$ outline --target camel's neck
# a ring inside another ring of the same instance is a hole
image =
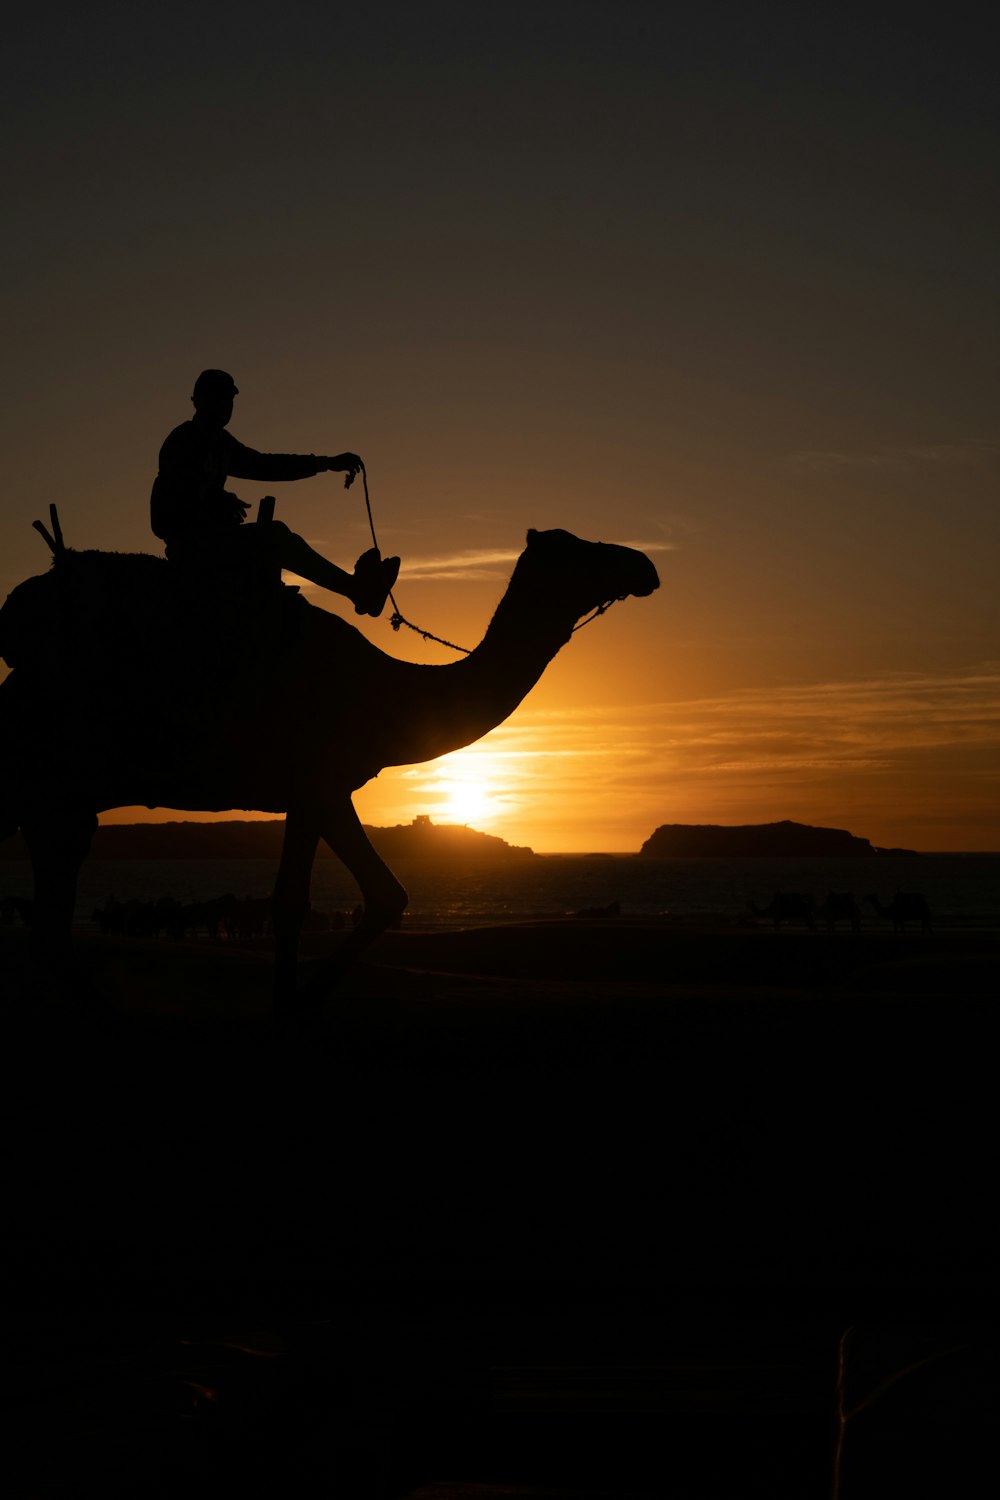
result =
[[[527,610],[509,592],[499,605],[483,640],[465,664],[472,686],[472,696],[483,714],[494,715],[499,711],[505,719],[534,686],[548,665],[570,637],[575,621],[563,611],[545,605]]]
[[[504,721],[522,701],[570,635],[576,618],[548,603],[529,603],[526,590],[513,584],[501,602],[480,645],[463,660],[440,668],[412,668],[398,712],[393,714],[394,738],[390,756],[382,764],[405,764],[433,758],[472,743]]]

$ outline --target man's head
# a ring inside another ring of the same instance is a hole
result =
[[[191,398],[198,416],[214,425],[225,427],[231,417],[234,397],[239,393],[231,374],[217,369],[209,369],[201,372],[196,381]]]

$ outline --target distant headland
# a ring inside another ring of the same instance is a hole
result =
[[[916,851],[904,849],[878,849],[869,840],[853,835],[845,830],[804,825],[788,820],[758,825],[662,825],[642,844],[640,856],[667,858],[808,857],[862,857],[882,855],[914,855]]]
[[[101,825],[95,832],[89,858],[134,860],[199,859],[226,860],[248,858],[276,860],[280,858],[285,819],[187,821]],[[530,848],[511,845],[501,839],[461,825],[434,825],[428,815],[416,816],[410,824],[388,827],[364,826],[377,852],[390,862],[401,859],[444,859],[470,863],[536,857]],[[20,834],[0,845],[0,858],[27,858],[27,852]],[[326,844],[321,841],[317,858],[334,857]]]

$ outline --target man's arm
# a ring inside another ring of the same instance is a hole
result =
[[[331,470],[340,472],[348,471],[348,485],[362,466],[360,457],[352,453],[345,453],[332,457],[312,455],[277,454],[262,453],[246,446],[227,433],[226,438],[227,474],[234,478],[257,480],[264,482],[298,480]]]

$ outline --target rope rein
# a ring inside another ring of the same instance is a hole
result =
[[[451,642],[415,625],[404,616],[400,610],[391,588],[388,596],[392,603],[394,611],[389,622],[393,630],[398,632],[401,626],[405,626],[426,640],[434,642],[461,654],[472,654],[470,649]],[[365,465],[361,463],[360,468],[363,484],[367,514],[373,545],[380,551],[374,524]],[[573,627],[571,634],[579,630],[607,611],[613,603],[619,602],[627,596],[623,595],[606,601],[595,608],[592,613]],[[349,487],[353,478],[351,474],[345,482],[345,487]]]
[[[393,630],[397,632],[404,625],[425,639],[442,645],[449,649],[461,654],[471,654],[471,650],[446,640],[416,626],[405,617],[400,610],[393,592],[390,588],[388,596],[393,606],[393,612],[389,622]],[[361,470],[367,514],[373,545],[380,551],[374,524],[365,466],[362,462]],[[344,484],[349,487],[350,477]]]

